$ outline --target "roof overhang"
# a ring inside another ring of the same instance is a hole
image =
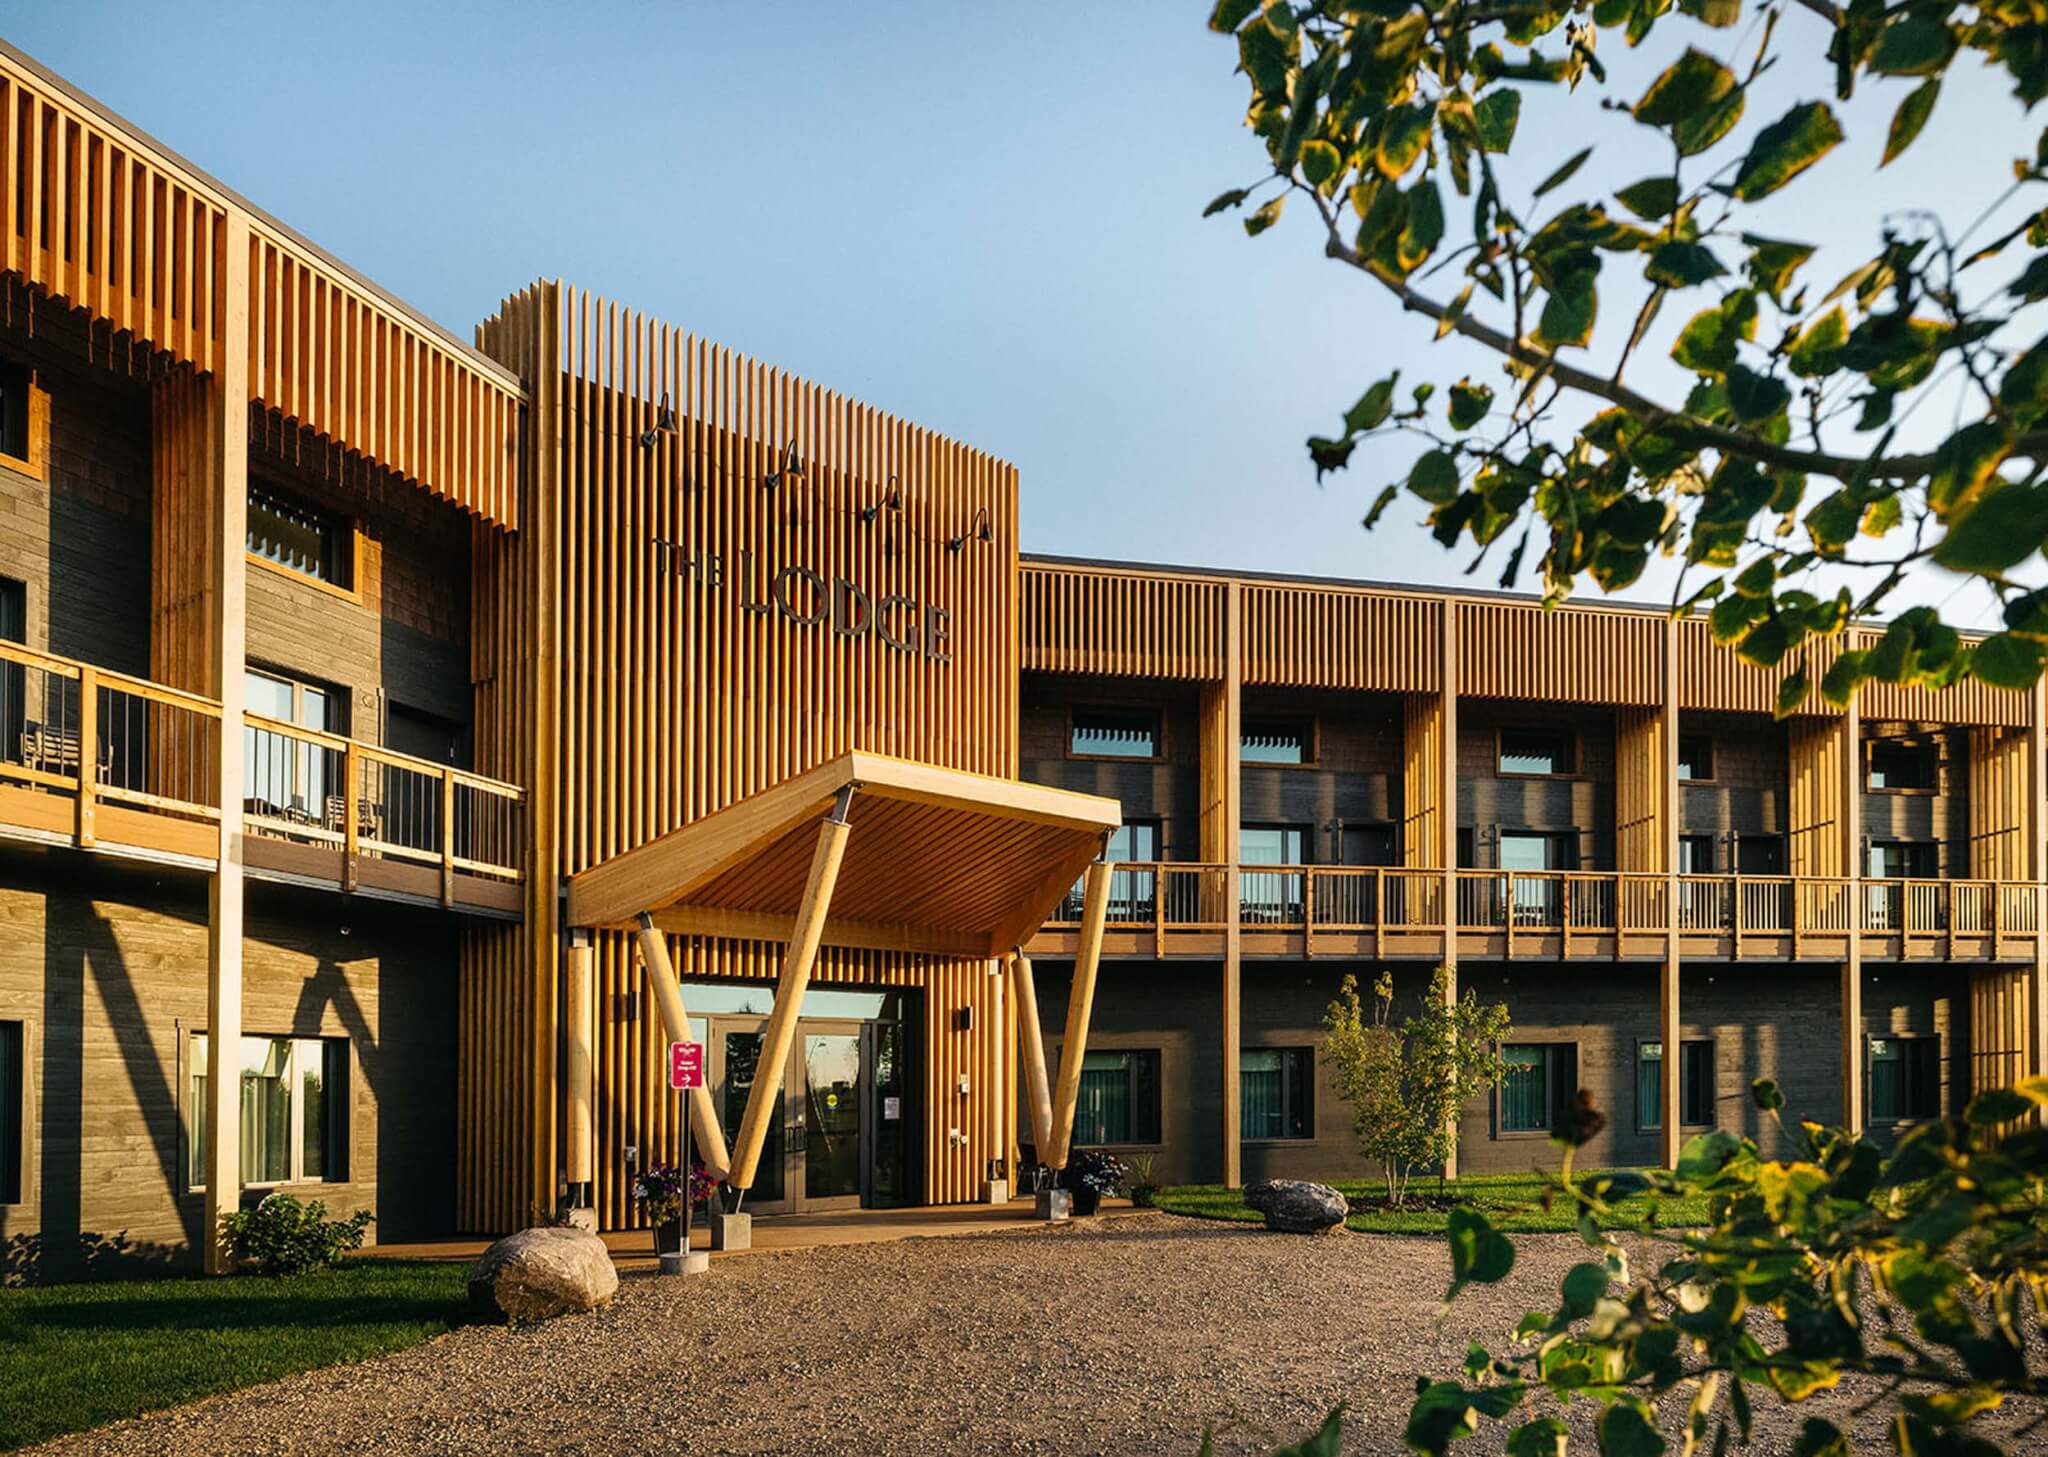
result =
[[[567,922],[578,927],[631,928],[643,913],[669,932],[787,941],[803,896],[821,819],[847,793],[850,832],[822,938],[827,945],[982,958],[1003,955],[1030,935],[1061,900],[1122,820],[1117,800],[851,752],[709,817],[570,877]]]

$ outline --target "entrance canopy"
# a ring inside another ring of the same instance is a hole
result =
[[[644,913],[664,932],[786,941],[805,899],[822,817],[840,801],[850,833],[819,939],[825,944],[983,958],[1004,956],[1036,929],[1070,890],[1122,820],[1115,800],[855,752],[847,754],[694,824],[582,872],[569,880],[568,922],[578,927],[631,929]]]

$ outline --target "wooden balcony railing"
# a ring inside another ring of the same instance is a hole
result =
[[[217,855],[220,802],[216,770],[223,711],[215,701],[0,641],[0,826],[84,848],[111,847],[211,863]],[[250,840],[324,851],[324,859],[285,860],[270,868],[271,851],[252,849],[252,865],[339,883],[440,898],[444,904],[477,903],[458,883],[515,884],[523,879],[521,839],[524,792],[515,786],[257,714],[246,714],[244,726],[244,830]],[[413,867],[397,879],[380,866]]]
[[[1973,880],[1896,880],[1742,875],[1677,877],[1635,872],[1550,872],[1460,869],[1451,877],[1456,933],[1466,954],[1638,957],[1658,955],[1675,926],[1684,956],[1778,959],[1845,954],[1852,930],[1862,938],[1868,955],[1925,958],[2031,955],[2020,941],[2035,934],[2043,892],[2032,883]],[[1442,952],[1446,874],[1438,869],[1245,864],[1239,872],[1238,913],[1248,955],[1423,955]],[[1208,955],[1219,942],[1229,892],[1223,865],[1148,862],[1117,864],[1113,876],[1107,931],[1142,934],[1113,943],[1112,954],[1170,953]],[[1049,922],[1049,931],[1070,930],[1081,917],[1078,891]]]

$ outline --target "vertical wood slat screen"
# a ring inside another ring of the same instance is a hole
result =
[[[1968,805],[1970,839],[1967,876],[1978,879],[2023,880],[2029,876],[2028,855],[2032,817],[2027,733],[2023,730],[1982,727],[1970,731]]]
[[[1836,877],[1853,873],[1844,863],[1843,753],[1845,736],[1841,719],[1801,718],[1788,722],[1788,869],[1792,875]]]
[[[1247,684],[1431,693],[1439,687],[1443,602],[1413,595],[1292,585],[1250,583],[1244,589],[1245,617],[1244,672]]]
[[[1223,605],[1225,586],[1219,581],[1138,571],[1025,561],[1019,569],[1020,666],[1027,670],[1216,681],[1224,674]]]
[[[225,203],[138,140],[77,105],[8,56],[0,55],[0,268],[110,325],[112,330],[206,372],[214,367],[222,344]]]
[[[1584,608],[1544,610],[1540,605],[1468,600],[1457,601],[1460,691],[1467,696],[1645,706],[1661,703],[1661,625],[1656,615]]]
[[[2011,1086],[2024,1077],[2031,1066],[2028,1006],[2028,967],[1990,967],[1971,970],[1969,1035],[1970,1057],[1970,1094]]]
[[[214,587],[207,564],[219,560],[216,444],[220,423],[216,381],[181,367],[155,383],[152,411],[151,588],[150,676],[154,681],[192,693],[216,697],[221,691],[218,645],[211,628]]]
[[[1992,687],[1975,679],[1967,679],[1940,690],[1881,683],[1866,684],[1862,690],[1860,706],[1864,719],[2014,727],[2023,727],[2029,722],[2031,694]],[[1875,646],[1882,634],[1866,627],[1852,630],[1853,646],[1866,649]]]
[[[1403,820],[1401,830],[1401,864],[1413,868],[1443,868],[1443,755],[1446,751],[1442,701],[1438,695],[1410,694],[1403,699]]]
[[[1665,822],[1662,790],[1667,764],[1664,716],[1659,708],[1622,708],[1616,714],[1615,798],[1617,870],[1658,873],[1668,871],[1669,828]]]

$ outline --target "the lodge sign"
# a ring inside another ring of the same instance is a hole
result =
[[[829,630],[837,637],[860,640],[871,634],[896,651],[950,666],[950,610],[900,592],[877,596],[847,577],[830,577],[800,562],[774,567],[757,561],[752,550],[739,550],[737,572],[728,573],[721,553],[704,552],[692,557],[684,545],[656,538],[652,541],[658,570],[694,584],[702,591],[731,591],[742,611],[764,617],[773,615],[801,627]]]

